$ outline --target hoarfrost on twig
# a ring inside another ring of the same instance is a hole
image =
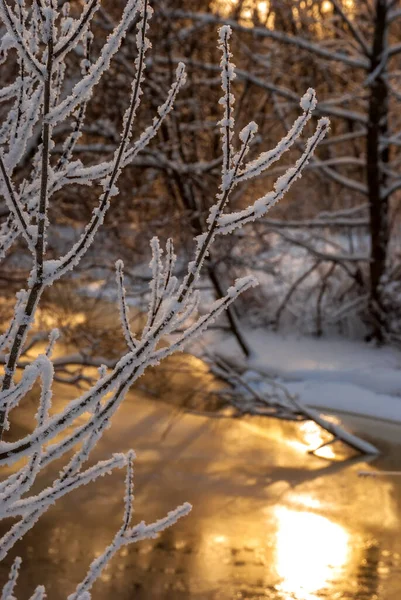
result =
[[[71,17],[67,2],[60,11],[52,2],[33,2],[29,11],[21,1],[14,12],[4,1],[0,0],[0,14],[7,29],[0,48],[7,57],[9,48],[16,48],[18,65],[16,81],[0,90],[0,101],[14,102],[0,129],[0,143],[5,146],[0,155],[0,189],[10,213],[0,232],[0,256],[4,256],[19,236],[23,238],[32,256],[32,267],[26,288],[18,293],[13,318],[0,340],[1,351],[8,351],[0,395],[0,430],[7,428],[9,415],[39,380],[40,390],[35,430],[16,441],[0,443],[0,464],[14,464],[25,456],[25,463],[0,483],[0,517],[17,519],[0,540],[0,558],[4,557],[57,499],[119,468],[126,468],[123,523],[111,543],[91,564],[86,575],[68,600],[89,600],[91,587],[111,558],[122,546],[155,536],[187,514],[191,507],[186,502],[155,523],[131,525],[134,483],[133,451],[116,455],[83,469],[133,383],[150,367],[185,347],[203,333],[236,298],[258,282],[252,277],[239,278],[204,316],[197,314],[200,298],[197,286],[202,266],[217,236],[228,233],[261,216],[282,197],[301,174],[317,145],[328,129],[328,120],[320,120],[315,132],[308,140],[303,155],[275,184],[273,190],[243,210],[227,213],[233,189],[244,181],[259,175],[281,157],[299,138],[316,105],[314,90],[308,90],[300,102],[303,113],[276,147],[246,162],[258,126],[252,121],[239,132],[236,146],[233,84],[236,74],[229,45],[231,29],[226,25],[219,29],[218,47],[221,53],[222,117],[219,123],[223,161],[220,185],[207,219],[206,230],[196,237],[194,254],[181,281],[175,274],[176,257],[172,240],[168,239],[164,250],[155,236],[151,241],[151,268],[150,296],[146,322],[141,333],[134,336],[130,328],[122,261],[115,263],[121,325],[128,349],[111,369],[101,366],[98,379],[91,387],[53,415],[49,416],[54,383],[53,350],[59,334],[56,329],[50,333],[45,351],[24,368],[18,383],[13,379],[44,290],[60,277],[77,266],[90,247],[118,191],[119,178],[123,170],[157,134],[172,108],[186,77],[184,64],[179,63],[173,83],[151,123],[131,142],[133,125],[142,97],[146,52],[150,45],[147,34],[152,11],[147,0],[127,0],[120,22],[114,28],[94,62],[89,59],[93,18],[100,4],[98,0],[89,0],[77,20]],[[120,141],[111,160],[86,167],[75,156],[85,119],[87,103],[137,16],[135,40],[137,53],[130,97],[122,122]],[[47,208],[54,194],[75,182],[89,185],[99,182],[103,189],[97,205],[77,242],[61,257],[48,259],[46,246],[50,222]],[[79,44],[84,45],[80,79],[66,98],[66,57]],[[36,127],[42,130],[41,140],[35,144],[30,173],[18,187],[13,181],[13,171],[25,154]],[[71,114],[73,125],[63,143],[60,160],[54,161],[53,126],[66,120]],[[65,458],[58,476],[46,487],[31,491],[40,474],[51,462]],[[3,590],[2,600],[11,599],[21,560],[16,559]],[[44,600],[46,590],[39,585],[30,600]]]

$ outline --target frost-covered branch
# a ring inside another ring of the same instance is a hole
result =
[[[126,291],[124,285],[123,263],[120,259],[116,264],[116,276],[118,291],[118,297],[121,323],[125,339],[131,351],[134,351],[138,344],[138,340],[135,340],[134,336],[131,331],[129,322],[128,309],[126,302]]]
[[[9,35],[11,36],[18,51],[25,60],[27,64],[36,74],[40,79],[44,79],[45,75],[45,66],[36,59],[36,57],[31,54],[29,42],[27,44],[27,35],[24,39],[24,33],[19,22],[16,16],[7,4],[5,0],[0,0],[0,18],[6,27]]]
[[[229,39],[231,35],[231,29],[227,26],[220,27],[220,35],[219,46],[222,52],[222,57],[220,65],[221,69],[222,87],[224,94],[220,101],[224,108],[223,118],[220,122],[222,139],[223,155],[223,174],[226,175],[229,170],[231,165],[232,149],[231,143],[234,134],[233,130],[235,124],[233,114],[234,96],[231,91],[231,86],[235,76],[234,65],[230,62],[231,54],[229,47]]]
[[[318,123],[315,133],[308,141],[304,153],[292,168],[288,169],[287,173],[280,177],[274,185],[274,191],[270,192],[256,201],[252,206],[239,212],[226,214],[219,217],[217,229],[217,233],[222,234],[226,234],[235,230],[236,228],[261,217],[284,196],[293,184],[301,175],[303,170],[307,164],[320,141],[325,136],[329,126],[329,120],[323,117]]]
[[[15,220],[30,249],[33,250],[33,243],[32,234],[30,234],[28,217],[17,199],[16,194],[11,181],[5,167],[5,165],[2,157],[0,153],[0,170],[4,185],[3,190],[3,197],[4,197],[8,208],[10,212],[15,218]]]
[[[127,146],[129,142],[134,114],[135,100],[137,91],[135,86],[132,94],[129,113],[125,123],[125,127],[120,144],[115,153],[115,159],[111,165],[100,165],[100,170],[91,173],[91,179],[97,179],[105,174],[103,181],[104,191],[100,199],[98,207],[94,210],[91,219],[77,243],[73,247],[65,256],[55,261],[48,261],[46,265],[46,284],[50,285],[53,281],[61,277],[72,268],[76,267],[89,248],[99,228],[103,223],[106,214],[110,206],[110,199],[118,193],[116,183],[121,173],[121,169],[129,163],[150,141],[154,136],[173,106],[173,102],[179,90],[185,82],[185,70],[183,65],[179,65],[176,74],[176,80],[165,103],[158,110],[159,116],[154,118],[154,123],[146,129],[132,149],[126,152]]]
[[[54,107],[46,117],[46,121],[54,125],[68,117],[71,112],[80,104],[84,101],[89,99],[93,91],[93,89],[98,83],[105,72],[109,69],[111,60],[115,53],[119,50],[121,43],[138,11],[139,6],[144,4],[139,0],[128,0],[121,19],[119,23],[106,42],[97,61],[92,66],[86,76],[74,86],[71,94],[62,102],[58,106]]]
[[[187,515],[191,511],[191,507],[187,502],[168,513],[168,515],[152,524],[147,525],[143,522],[130,529],[126,527],[124,522],[122,529],[117,533],[110,546],[106,549],[102,555],[93,561],[87,575],[81,583],[77,586],[76,591],[67,598],[67,600],[78,600],[83,598],[85,593],[91,588],[93,584],[100,575],[104,568],[119,549],[131,543],[146,539],[157,537],[157,534],[176,523],[179,519]]]
[[[89,467],[84,467],[130,388],[146,370],[172,354],[182,350],[206,330],[240,295],[257,283],[249,276],[238,279],[204,315],[198,315],[199,297],[198,283],[202,267],[217,236],[235,229],[261,216],[282,197],[301,174],[317,145],[328,129],[327,118],[320,121],[301,158],[276,182],[273,190],[242,211],[229,213],[234,188],[264,172],[288,150],[300,136],[316,105],[315,92],[309,89],[301,101],[303,112],[277,147],[248,162],[247,157],[258,127],[253,121],[236,134],[233,115],[235,72],[229,45],[231,30],[227,25],[220,28],[218,46],[221,53],[222,95],[223,116],[221,122],[222,159],[208,163],[204,171],[222,165],[220,185],[207,219],[205,232],[196,237],[192,260],[177,274],[173,242],[169,238],[164,249],[156,237],[151,242],[152,253],[149,303],[145,325],[135,338],[130,328],[122,260],[116,263],[118,298],[121,326],[129,349],[116,360],[101,367],[98,378],[81,394],[56,413],[49,412],[54,385],[54,369],[69,357],[51,359],[58,332],[51,333],[44,353],[31,362],[21,361],[43,292],[56,280],[78,265],[91,246],[118,191],[117,185],[124,167],[134,160],[156,135],[167,118],[185,81],[185,65],[178,64],[176,77],[152,122],[131,142],[134,121],[142,98],[146,52],[150,46],[147,34],[152,11],[147,0],[128,0],[119,23],[115,27],[92,64],[89,58],[92,22],[99,3],[95,0],[89,0],[78,19],[70,19],[67,6],[60,11],[50,2],[33,3],[30,16],[18,20],[6,4],[0,0],[3,16],[20,59],[16,87],[8,87],[3,97],[14,101],[14,113],[8,114],[1,133],[8,148],[0,157],[3,195],[10,214],[1,230],[4,253],[20,234],[26,239],[32,256],[31,271],[25,289],[18,293],[13,317],[0,342],[5,364],[0,395],[0,423],[2,431],[8,427],[10,414],[40,382],[35,430],[13,442],[0,441],[0,464],[15,464],[23,457],[26,461],[0,483],[0,517],[16,519],[0,540],[0,558],[4,557],[57,499],[118,468],[127,468],[123,523],[109,547],[92,563],[86,576],[69,599],[89,599],[89,590],[113,555],[123,546],[155,535],[188,513],[191,507],[185,503],[154,524],[131,525],[133,490],[133,452],[116,454]],[[111,160],[86,167],[74,156],[87,113],[87,104],[136,16],[136,57],[129,101],[123,119],[120,138]],[[64,190],[74,182],[90,185],[100,183],[102,190],[98,203],[77,242],[60,258],[48,259],[47,240],[52,228],[49,210],[56,192]],[[13,170],[24,156],[27,140],[21,137],[33,137],[35,128],[41,131],[41,139],[36,141],[29,175],[17,186],[13,180]],[[79,44],[85,58],[81,67],[81,80],[68,90],[66,55]],[[52,135],[54,126],[71,116],[74,128],[62,145],[61,158],[57,158]],[[59,475],[46,487],[41,487],[39,475],[56,460],[63,460]],[[13,592],[19,565],[17,560],[3,593],[8,600]],[[45,594],[44,587],[38,587],[30,600],[41,600]],[[22,369],[20,379],[14,377],[17,365]],[[31,108],[24,112],[21,107],[31,104]],[[12,122],[12,114],[17,115],[17,124]]]
[[[287,134],[277,145],[274,149],[263,153],[255,160],[248,164],[246,169],[238,174],[236,181],[238,182],[252,178],[259,175],[269,168],[272,164],[280,159],[284,153],[291,148],[302,133],[305,126],[310,119],[316,106],[316,95],[314,89],[309,89],[301,100],[300,104],[305,113],[302,116],[298,117]]]
[[[100,0],[90,0],[83,11],[81,17],[73,29],[68,35],[66,39],[59,42],[54,49],[54,61],[61,61],[67,52],[71,51],[75,45],[79,43],[80,39],[85,35],[87,26],[89,25],[94,14],[98,9],[100,4]]]

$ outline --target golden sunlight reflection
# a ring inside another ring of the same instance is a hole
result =
[[[306,421],[300,425],[300,440],[293,440],[289,441],[289,444],[301,452],[310,451],[315,451],[316,449],[315,455],[327,459],[335,459],[336,455],[332,447],[333,446],[325,446],[317,450],[321,445],[328,442],[332,437],[331,435],[320,427],[313,421]],[[325,417],[329,420],[336,421],[336,419],[334,418]]]
[[[321,445],[328,441],[332,436],[326,432],[313,421],[307,421],[301,425],[301,430],[304,436],[305,441],[308,446],[313,450],[317,449]],[[316,451],[315,454],[321,457],[330,459],[335,458],[335,454],[331,446],[325,446]]]
[[[318,600],[317,592],[328,586],[341,568],[345,566],[349,557],[349,534],[344,528],[324,517],[308,512],[299,512],[282,507],[278,507],[275,511],[277,522],[276,545],[276,569],[281,581],[278,589],[286,594],[292,594],[293,599],[306,600]]]
[[[227,537],[223,535],[215,535],[213,539],[214,542],[219,544],[223,544],[227,542]]]
[[[333,435],[322,428],[313,421],[310,420],[296,423],[288,424],[285,429],[285,435],[283,440],[283,423],[272,421],[267,429],[260,421],[253,422],[245,419],[240,421],[240,427],[257,436],[269,440],[277,440],[280,444],[285,445],[297,453],[306,456],[308,452],[312,452],[317,457],[332,461],[336,461],[343,460],[348,457],[347,449],[340,445],[334,446],[330,444],[333,439]],[[340,424],[341,420],[333,415],[324,415],[324,419],[334,424]]]
[[[291,504],[294,506],[299,506],[305,508],[312,509],[316,509],[321,508],[321,503],[318,499],[311,496],[307,494],[303,494],[291,493]]]

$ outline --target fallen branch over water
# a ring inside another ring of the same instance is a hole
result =
[[[247,414],[263,416],[271,416],[293,420],[311,420],[334,437],[309,453],[313,454],[321,448],[332,444],[337,441],[341,441],[349,447],[363,455],[376,455],[380,453],[374,445],[345,430],[340,426],[323,417],[319,412],[302,404],[296,395],[290,393],[284,385],[261,371],[252,367],[252,371],[258,374],[257,386],[253,381],[246,378],[247,369],[246,364],[229,361],[218,356],[207,354],[206,361],[214,374],[222,379],[229,385],[229,389],[225,396],[230,403],[242,414]]]
[[[364,477],[378,477],[397,476],[401,476],[401,471],[359,471],[357,476]]]

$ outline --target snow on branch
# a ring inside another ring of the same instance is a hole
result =
[[[40,79],[44,79],[45,75],[45,66],[38,61],[30,51],[30,46],[21,28],[21,25],[16,16],[7,4],[5,0],[0,0],[0,19],[5,25],[10,36],[14,41],[15,46],[24,58],[31,69]]]
[[[177,67],[175,80],[169,90],[164,103],[157,108],[157,114],[154,118],[151,125],[146,128],[140,135],[138,139],[126,150],[122,159],[121,166],[125,167],[133,162],[138,155],[150,142],[157,134],[164,120],[173,108],[175,100],[180,90],[184,85],[186,81],[186,73],[184,63],[180,62]],[[82,185],[89,185],[94,181],[104,178],[110,175],[113,169],[113,161],[104,162],[93,166],[85,167],[78,161],[71,163],[70,168],[65,170],[63,183],[78,183]]]
[[[162,257],[162,252],[158,238],[154,237],[151,241],[152,259],[149,265],[152,273],[152,277],[150,283],[150,298],[147,321],[143,330],[143,337],[145,337],[156,318],[158,310],[160,306],[160,300],[161,292],[160,288],[163,270]]]
[[[124,467],[126,463],[126,457],[122,454],[116,454],[111,458],[103,461],[81,473],[66,478],[57,482],[51,487],[47,488],[37,495],[19,500],[13,503],[12,507],[3,509],[2,514],[3,517],[20,516],[25,515],[29,511],[41,509],[55,503],[55,501],[76,488],[81,487],[110,472],[114,469]],[[2,540],[0,540],[0,549],[2,546]],[[3,553],[2,557],[6,556]]]
[[[135,340],[134,336],[131,331],[129,323],[128,308],[126,302],[126,291],[124,285],[124,275],[123,270],[124,266],[123,261],[119,260],[116,263],[116,276],[118,291],[118,297],[120,313],[120,318],[123,331],[126,342],[131,351],[134,351],[138,344],[138,340]]]
[[[63,143],[62,153],[57,163],[55,170],[59,171],[63,169],[63,167],[67,166],[71,158],[76,145],[82,134],[82,128],[84,124],[85,114],[86,114],[87,102],[83,102],[77,109],[74,114],[74,121],[72,125],[72,130],[70,134]],[[85,42],[84,59],[81,63],[81,71],[83,75],[87,74],[89,70],[91,62],[90,59],[90,51],[93,38],[93,34],[89,31],[87,31],[85,37]]]
[[[0,251],[5,252],[20,234],[25,238],[32,255],[32,270],[25,289],[18,294],[13,317],[0,341],[1,349],[7,352],[0,394],[0,434],[8,425],[8,416],[40,380],[35,429],[12,443],[0,440],[0,464],[13,464],[25,457],[22,465],[0,483],[0,518],[15,518],[0,540],[0,558],[4,557],[57,499],[118,468],[126,468],[123,523],[104,553],[93,561],[86,575],[69,600],[89,600],[91,587],[109,561],[122,546],[154,536],[190,512],[190,505],[183,504],[155,523],[132,525],[133,465],[134,453],[116,454],[89,467],[84,467],[130,388],[147,369],[174,353],[182,350],[206,330],[239,296],[258,283],[252,276],[239,279],[201,316],[198,312],[200,294],[197,286],[202,266],[217,235],[227,233],[261,216],[284,195],[300,175],[328,128],[327,118],[320,120],[301,157],[275,184],[273,191],[240,212],[228,212],[233,188],[265,171],[287,151],[301,135],[316,105],[315,92],[309,89],[301,101],[303,112],[277,147],[247,163],[247,157],[258,126],[252,121],[236,135],[233,112],[235,71],[229,45],[231,30],[227,25],[219,29],[218,47],[221,52],[222,118],[219,123],[222,141],[222,168],[220,184],[203,233],[196,237],[192,257],[179,280],[175,273],[176,258],[172,240],[168,239],[164,250],[156,237],[151,240],[149,303],[145,325],[135,338],[130,329],[122,260],[115,263],[121,325],[128,349],[117,361],[100,370],[98,380],[56,413],[49,416],[56,360],[51,357],[58,335],[57,330],[51,333],[44,353],[24,367],[20,357],[44,290],[79,263],[90,247],[118,190],[117,185],[122,171],[155,136],[172,108],[186,77],[184,64],[178,63],[175,79],[151,123],[131,142],[134,121],[142,96],[146,52],[150,45],[147,34],[152,11],[147,0],[128,0],[119,23],[115,26],[92,66],[89,59],[92,19],[99,5],[99,0],[88,0],[79,19],[70,18],[67,4],[59,11],[54,2],[33,2],[29,12],[21,1],[19,19],[4,1],[0,0],[0,13],[7,27],[7,38],[2,48],[15,47],[18,54],[15,85],[7,86],[0,97],[14,102],[0,131],[0,141],[8,146],[0,157],[0,179],[9,215],[1,228]],[[72,156],[84,124],[87,102],[136,17],[136,60],[129,102],[123,118],[120,140],[111,160],[86,167]],[[97,205],[77,242],[60,258],[49,260],[46,249],[47,231],[52,228],[47,213],[54,194],[74,182],[90,185],[98,181],[103,189]],[[78,44],[84,46],[80,80],[66,98],[60,100],[69,88],[65,76],[67,66],[63,57]],[[73,129],[62,146],[61,158],[56,161],[51,128],[73,114]],[[18,188],[13,181],[13,170],[24,156],[30,143],[33,150],[30,173]],[[59,475],[46,487],[40,486],[40,473],[56,460],[63,460]],[[3,591],[4,600],[12,597],[20,562],[16,560]],[[44,587],[37,587],[30,600],[42,600],[45,596]],[[16,366],[23,368],[21,377],[15,382]],[[43,131],[40,142],[34,134],[35,129]]]
[[[35,452],[30,456],[26,466],[21,468],[16,478],[9,479],[8,484],[0,494],[0,515],[5,516],[9,507],[14,507],[24,493],[28,492],[32,486],[40,469],[40,463],[42,454],[41,450]],[[53,378],[54,372],[53,365],[49,359],[45,356],[40,356],[42,388],[39,404],[39,408],[36,416],[37,426],[43,425],[47,419],[51,403]]]
[[[0,170],[2,179],[4,184],[2,188],[3,197],[10,212],[14,217],[16,223],[21,233],[27,242],[29,249],[34,253],[34,247],[33,243],[32,230],[29,226],[29,219],[26,213],[20,203],[4,163],[4,160],[0,151]]]
[[[295,166],[288,169],[284,175],[277,179],[274,185],[274,190],[259,199],[251,206],[239,212],[226,214],[219,216],[217,234],[225,234],[230,233],[240,226],[241,226],[263,216],[272,207],[285,195],[296,180],[302,175],[302,171],[308,163],[316,148],[319,143],[327,133],[329,126],[329,122],[327,118],[322,118],[319,121],[314,135],[309,138],[304,152],[295,164]]]
[[[44,586],[40,585],[35,589],[35,590],[33,595],[28,599],[31,600],[43,600],[46,598],[46,594]]]
[[[26,300],[26,293],[22,290],[16,294],[16,301],[14,311],[8,327],[5,333],[0,336],[0,352],[7,348],[11,341],[12,337],[15,333],[16,328],[19,323],[19,317],[21,314],[21,310]]]
[[[189,326],[181,336],[167,348],[163,348],[155,354],[154,358],[159,361],[176,352],[182,351],[189,341],[195,341],[217,318],[231,304],[243,293],[247,290],[258,285],[257,279],[252,276],[247,276],[237,280],[234,285],[229,288],[225,296],[214,303],[209,310],[208,314],[201,317],[193,324]],[[183,323],[177,322],[177,327]]]
[[[18,578],[20,566],[22,561],[20,557],[15,557],[14,561],[10,570],[8,582],[4,586],[2,591],[1,600],[11,600],[13,597],[13,592]]]
[[[220,64],[221,70],[222,87],[224,94],[218,102],[224,106],[224,112],[222,120],[220,121],[223,153],[223,174],[226,174],[230,168],[232,152],[231,142],[234,134],[233,130],[235,125],[233,113],[233,108],[235,100],[234,96],[231,91],[232,82],[235,78],[234,65],[229,61],[232,55],[230,51],[229,42],[232,32],[230,26],[222,26],[219,31],[219,47],[222,53],[222,58]]]
[[[163,121],[172,109],[177,95],[180,90],[184,85],[186,81],[186,73],[184,63],[179,63],[176,70],[175,81],[171,87],[167,95],[166,100],[157,110],[158,116],[153,119],[152,125],[146,128],[132,148],[125,153],[123,164],[124,166],[134,159],[141,150],[148,145],[150,141],[157,133]]]
[[[142,522],[130,529],[125,529],[125,522],[122,528],[116,535],[111,544],[106,549],[103,554],[93,561],[87,574],[83,581],[77,586],[76,590],[73,594],[69,595],[67,600],[78,600],[82,599],[84,594],[90,589],[105,567],[118,550],[131,543],[146,539],[157,537],[160,532],[173,525],[181,518],[188,515],[192,507],[188,502],[167,513],[167,516],[149,525]]]
[[[105,72],[109,69],[111,60],[114,55],[118,50],[130,26],[138,11],[140,0],[128,0],[122,17],[119,23],[113,32],[108,38],[106,44],[103,46],[101,54],[96,62],[90,69],[88,74],[75,85],[70,95],[62,102],[51,110],[47,118],[47,122],[54,125],[60,121],[66,119],[75,108],[84,101],[89,99],[93,91],[93,89],[98,83]]]
[[[185,84],[185,68],[181,63],[176,70],[176,80],[170,90],[165,103],[158,110],[158,117],[155,117],[153,124],[145,130],[131,151],[125,152],[128,144],[134,115],[134,108],[140,93],[139,87],[134,86],[130,104],[131,109],[127,118],[119,147],[116,151],[113,163],[106,166],[106,176],[103,181],[104,191],[100,199],[98,207],[93,211],[91,219],[78,241],[64,257],[55,261],[47,261],[44,268],[47,286],[59,278],[78,264],[90,247],[99,228],[103,223],[106,214],[110,206],[110,199],[119,192],[116,183],[123,167],[131,161],[150,141],[154,136],[164,120],[172,109],[174,100],[179,90]],[[100,165],[101,172],[96,172],[96,167],[91,171],[88,183],[95,178],[99,178],[103,172],[104,166]]]
[[[317,103],[315,91],[310,87],[301,100],[300,105],[304,112],[302,116],[298,117],[287,134],[277,145],[274,149],[263,153],[255,160],[249,163],[244,171],[238,174],[236,181],[239,182],[252,178],[259,175],[270,167],[275,162],[279,160],[284,153],[290,149],[302,133],[305,126],[310,119]]]
[[[19,119],[15,120],[15,133],[9,137],[9,148],[8,152],[4,157],[4,161],[7,171],[11,174],[15,168],[22,159],[25,153],[27,143],[32,136],[35,125],[38,123],[40,116],[40,111],[42,107],[42,102],[43,90],[41,85],[37,86],[37,89],[32,91],[25,85],[21,85],[21,95],[20,106],[18,110]]]
[[[68,32],[66,39],[60,41],[56,46],[54,50],[54,59],[57,61],[61,61],[67,52],[69,52],[78,44],[80,40],[85,34],[93,16],[100,6],[100,0],[91,0],[86,6],[82,13],[81,17],[77,22],[72,30]]]

